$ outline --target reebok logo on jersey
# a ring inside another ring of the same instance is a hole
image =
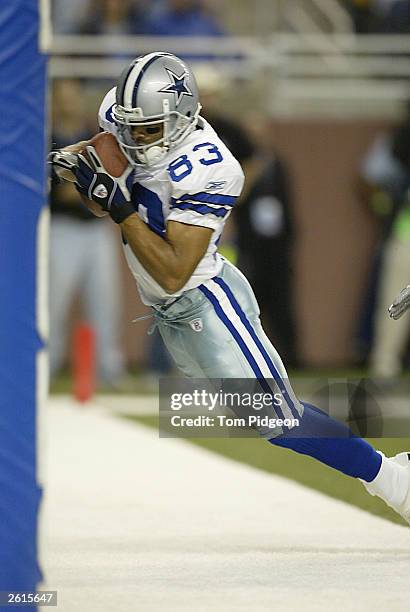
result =
[[[206,190],[215,190],[222,189],[227,183],[227,181],[210,181],[205,187]]]
[[[105,198],[108,196],[108,192],[106,187],[102,184],[98,184],[93,191],[92,195],[93,195],[99,198]]]
[[[189,324],[193,330],[193,331],[197,332],[201,332],[203,328],[203,324],[202,319],[198,318],[189,322]]]

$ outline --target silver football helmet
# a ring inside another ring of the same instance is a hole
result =
[[[157,162],[168,152],[180,144],[196,127],[201,107],[198,100],[198,90],[194,75],[189,67],[180,59],[174,55],[163,52],[156,52],[136,58],[121,74],[116,90],[116,103],[113,108],[112,114],[118,130],[117,136],[121,149],[132,164],[143,165],[151,165]],[[148,145],[135,139],[135,127],[145,128],[147,132],[153,134],[158,131],[158,139],[151,138]]]

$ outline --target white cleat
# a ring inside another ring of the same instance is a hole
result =
[[[405,498],[403,502],[398,506],[392,508],[397,512],[410,524],[410,452],[402,452],[393,457],[390,458],[390,461],[394,462],[407,469],[408,487],[407,493]]]

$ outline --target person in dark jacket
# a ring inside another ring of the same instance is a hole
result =
[[[239,251],[238,266],[245,274],[251,283],[260,306],[264,323],[280,353],[284,355],[287,363],[292,367],[300,366],[296,341],[296,328],[293,301],[293,283],[292,256],[294,240],[294,225],[288,172],[285,161],[275,152],[265,152],[260,157],[260,169],[256,174],[247,192],[235,212],[235,217],[238,234],[238,247]]]

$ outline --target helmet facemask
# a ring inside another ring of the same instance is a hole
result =
[[[195,129],[201,107],[199,103],[195,112],[191,117],[174,110],[170,112],[169,101],[165,99],[162,104],[163,108],[163,113],[157,115],[145,116],[141,108],[126,108],[117,104],[113,107],[113,116],[118,130],[117,137],[121,149],[132,165],[144,165],[149,166],[158,162],[171,150],[180,144],[186,136]],[[146,127],[162,125],[162,136],[148,144],[137,144],[132,133],[133,128],[141,126]]]

